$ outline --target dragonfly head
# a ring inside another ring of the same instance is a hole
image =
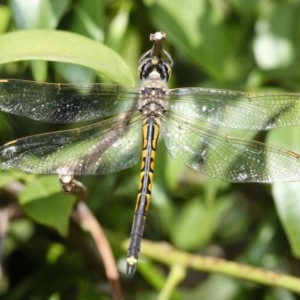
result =
[[[151,79],[155,80],[160,79],[167,83],[171,75],[171,70],[173,63],[172,59],[168,52],[162,48],[162,44],[166,36],[166,34],[162,32],[157,32],[150,35],[150,39],[153,43],[153,47],[145,53],[142,56],[139,62],[139,76],[142,81]],[[165,60],[161,55],[164,54]]]

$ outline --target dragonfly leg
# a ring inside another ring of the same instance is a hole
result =
[[[75,195],[77,199],[77,202],[81,201],[85,201],[87,197],[87,191],[85,186],[79,181],[75,179],[73,175],[59,175],[59,179],[62,191],[66,193],[69,193]]]

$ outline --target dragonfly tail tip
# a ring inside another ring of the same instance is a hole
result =
[[[137,261],[137,259],[132,257],[131,257],[127,258],[127,260],[126,275],[128,278],[132,278],[134,275],[136,271]]]

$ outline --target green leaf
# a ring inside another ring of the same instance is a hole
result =
[[[39,81],[45,81],[47,80],[48,70],[48,64],[46,61],[34,60],[35,61],[30,61],[31,70],[33,75],[34,80]]]
[[[232,203],[230,199],[222,201],[217,201],[209,205],[207,205],[197,199],[189,201],[184,207],[180,214],[176,217],[176,221],[172,230],[171,234],[174,245],[183,249],[189,250],[201,247],[208,243],[215,231],[221,220],[223,214],[226,210]]]
[[[75,202],[75,198],[69,195],[63,194],[60,189],[58,182],[58,178],[55,176],[42,176],[31,182],[25,187],[20,197],[20,203],[27,215],[37,222],[54,228],[62,235],[66,235],[68,230],[69,217]]]
[[[196,286],[192,289],[183,289],[182,295],[183,299],[205,299],[224,300],[239,299],[243,299],[239,296],[240,294],[240,287],[241,283],[237,280],[233,279],[229,277],[224,276],[218,275],[211,275],[203,281],[203,283]]]
[[[71,64],[59,63],[55,63],[55,69],[66,81],[71,82],[78,82],[87,83],[95,81],[96,76],[95,72],[91,69],[77,65]]]
[[[3,169],[0,173],[0,188],[10,183],[11,182],[15,181],[22,180],[26,177],[26,173],[24,176],[24,173],[13,170],[7,170],[3,171]]]
[[[61,62],[77,64],[83,66],[93,69],[100,75],[120,84],[127,85],[133,85],[134,81],[131,71],[119,55],[104,45],[87,38],[80,35],[68,32],[51,30],[22,30],[0,36],[0,64],[24,60],[41,60]]]
[[[300,196],[299,198],[300,182],[290,182],[288,183],[274,184],[272,190],[276,205],[277,211],[282,223],[286,233],[294,255],[299,258],[300,256],[300,229],[299,225],[300,213]]]
[[[105,2],[100,0],[89,1],[83,0],[79,0],[73,5],[74,15],[72,21],[71,28],[70,26],[70,31],[76,32],[90,37],[100,42],[104,41],[104,32],[103,28],[105,27],[105,20],[107,11],[105,9]]]
[[[65,1],[57,0],[39,0],[31,1],[29,5],[27,1],[19,0],[11,0],[10,2],[12,9],[14,17],[19,28],[48,28],[55,29],[60,19],[65,12],[69,4],[70,0],[63,0]]]
[[[253,52],[257,65],[262,69],[267,70],[286,67],[291,64],[295,54],[293,47],[298,47],[296,41],[296,45],[293,45],[294,39],[295,20],[292,16],[298,5],[282,1],[282,3],[272,3],[266,11],[258,14],[257,25],[255,28],[256,33],[253,42]]]
[[[11,15],[10,11],[8,7],[3,5],[0,5],[0,33],[3,33],[6,29],[9,23],[11,16]]]
[[[283,226],[286,233],[293,252],[295,256],[300,257],[300,228],[299,224],[300,214],[300,196],[299,198],[300,182],[290,182],[288,183],[281,183],[273,184],[272,189],[273,194],[278,214],[281,220]],[[269,133],[268,138],[268,142],[277,146],[285,148],[295,152],[300,153],[299,128],[297,127],[291,127],[287,128],[281,128],[273,131]]]

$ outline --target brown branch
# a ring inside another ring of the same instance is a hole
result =
[[[98,253],[101,257],[105,268],[106,276],[110,283],[111,289],[112,299],[117,300],[123,299],[122,294],[119,275],[114,257],[111,248],[107,239],[99,223],[87,206],[84,202],[79,202],[76,208],[73,212],[72,216],[73,220],[77,220],[81,227],[86,230],[90,233],[97,249]]]

